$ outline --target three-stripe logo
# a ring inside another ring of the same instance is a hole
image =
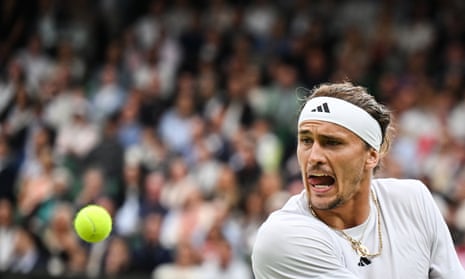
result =
[[[311,110],[313,112],[317,112],[315,111],[321,112],[330,113],[329,107],[328,106],[328,102],[327,104],[326,102],[322,104]]]

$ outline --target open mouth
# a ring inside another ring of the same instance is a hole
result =
[[[335,183],[335,178],[329,175],[325,174],[313,174],[308,176],[308,183],[313,187],[317,189],[325,189],[329,187]]]

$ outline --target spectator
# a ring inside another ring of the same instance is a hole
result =
[[[11,263],[8,271],[12,273],[28,274],[32,272],[38,272],[36,273],[44,272],[46,266],[45,259],[34,239],[33,235],[27,229],[21,228],[16,231],[15,236],[13,243],[14,247],[14,252],[11,256]]]
[[[280,139],[276,136],[272,130],[270,121],[266,119],[262,118],[254,121],[252,130],[253,136],[257,144],[256,152],[255,157],[257,158],[257,162],[261,169],[265,171],[278,171],[279,168],[282,161],[283,153],[283,148]]]
[[[223,104],[223,113],[222,132],[227,138],[232,139],[238,132],[250,127],[253,122],[254,118],[251,106],[248,104],[245,79],[244,75],[238,73],[234,73],[228,76],[226,92],[226,99]]]
[[[236,134],[234,141],[234,153],[230,157],[229,163],[232,168],[236,173],[239,181],[240,190],[242,196],[246,196],[249,191],[253,188],[253,186],[257,181],[262,171],[260,166],[257,161],[256,152],[256,144],[255,140],[252,135],[246,132]]]
[[[110,242],[104,260],[104,271],[103,275],[107,278],[114,278],[120,275],[124,275],[130,273],[132,270],[130,255],[127,239],[115,236],[110,239]]]
[[[7,113],[7,111],[11,109],[9,105],[12,101],[16,91],[19,87],[24,86],[25,73],[19,61],[13,59],[9,62],[6,77],[1,81],[0,86],[0,118],[3,119]]]
[[[76,53],[72,45],[69,41],[62,41],[58,43],[57,50],[57,63],[58,67],[65,67],[69,72],[71,81],[78,83],[82,82],[85,76],[86,72],[86,67],[85,62],[81,56]]]
[[[39,159],[38,161],[41,150],[46,149],[51,149],[53,146],[53,130],[48,127],[44,125],[36,125],[30,129],[26,142],[28,142],[24,149],[24,158],[22,159],[22,163],[20,171],[21,178],[30,177],[36,175],[42,171]]]
[[[139,111],[140,107],[139,92],[135,90],[128,96],[126,103],[122,108],[118,116],[118,139],[121,145],[126,149],[129,147],[140,143],[142,136],[142,127],[139,122]]]
[[[13,202],[15,199],[15,185],[18,177],[19,167],[19,162],[16,162],[16,158],[15,155],[10,148],[10,145],[6,137],[0,134],[0,181],[2,181],[2,185],[0,188],[0,199],[6,198]]]
[[[294,96],[295,89],[299,87],[298,74],[291,61],[287,60],[287,59],[277,60],[276,64],[269,68],[271,73],[273,82],[268,89],[268,107],[266,115],[270,117],[275,124],[274,130],[282,143],[286,146],[292,146],[294,139],[291,135],[296,128],[295,122],[297,116],[288,111],[295,111],[298,106],[298,101]],[[287,149],[285,149],[284,158],[289,156]]]
[[[33,119],[32,100],[24,86],[19,86],[16,91],[13,104],[12,102],[11,108],[8,112],[2,126],[3,133],[8,136],[11,141],[13,150],[21,152],[25,142],[28,129],[28,125]]]
[[[12,202],[8,199],[4,198],[0,198],[0,247],[2,247],[0,250],[0,272],[4,272],[8,270],[12,264],[15,247],[15,244],[18,233],[17,234],[18,229],[13,222],[13,210],[14,210]]]
[[[461,123],[461,119],[464,119],[465,115],[465,102],[462,98],[462,101],[454,106],[452,109],[451,113],[449,115],[447,123],[448,123],[448,129],[454,137],[454,138],[458,140],[458,141],[465,142],[465,128],[459,123]]]
[[[146,58],[144,61],[136,71],[132,73],[132,79],[136,88],[144,90],[145,89],[152,86],[153,79],[157,79],[157,85],[159,88],[161,96],[165,98],[170,96],[172,91],[174,88],[173,84],[176,78],[175,74],[178,69],[181,53],[177,42],[171,38],[172,34],[168,34],[162,29],[161,29],[156,43],[146,49],[144,53]]]
[[[291,195],[288,192],[284,190],[283,179],[278,172],[264,172],[260,177],[257,184],[257,189],[264,200],[265,204],[265,214],[267,215],[277,209],[281,208]]]
[[[198,279],[202,278],[202,272],[200,268],[200,260],[198,255],[195,249],[188,242],[182,242],[177,245],[175,255],[175,260],[173,263],[169,263],[163,264],[155,268],[152,274],[152,279],[176,279],[180,278],[191,279]]]
[[[91,168],[86,169],[83,175],[82,182],[82,186],[79,190],[75,199],[74,202],[79,208],[88,204],[95,203],[99,197],[105,195],[105,180],[103,172],[100,168],[89,167]]]
[[[167,164],[166,160],[168,157],[168,151],[165,145],[161,141],[158,135],[154,131],[152,127],[143,127],[141,133],[141,141],[137,144],[131,146],[125,149],[125,160],[127,164],[140,164],[143,169],[149,172],[165,169]]]
[[[49,273],[54,275],[73,274],[83,274],[86,262],[85,250],[80,244],[79,240],[73,229],[73,215],[74,211],[70,203],[61,203],[56,206],[54,213],[48,227],[46,227],[42,236],[42,240],[50,256],[47,265]]]
[[[212,224],[216,213],[215,208],[212,204],[204,199],[199,189],[195,188],[190,188],[186,194],[186,198],[180,206],[181,207],[171,208],[167,214],[162,225],[160,240],[163,245],[169,248],[173,248],[183,241],[191,243],[193,245],[198,245],[200,243]]]
[[[160,20],[162,15],[165,8],[164,2],[154,1],[149,1],[144,14],[140,16],[134,26],[135,33],[137,40],[138,44],[144,49],[148,49],[154,45],[159,38],[161,25]]]
[[[92,100],[92,104],[93,108],[97,114],[96,121],[103,121],[111,115],[116,112],[122,107],[124,102],[125,102],[126,96],[124,91],[118,80],[117,71],[116,67],[113,65],[106,65],[102,70],[100,74],[100,81],[95,92],[93,94]]]
[[[74,109],[72,122],[58,130],[55,147],[55,151],[59,160],[63,163],[70,164],[68,165],[72,170],[73,174],[78,175],[81,173],[85,165],[84,161],[93,148],[96,146],[100,139],[100,134],[98,128],[93,123],[89,121],[86,108],[81,107],[77,107]]]
[[[164,216],[168,210],[162,203],[160,199],[162,190],[165,186],[166,178],[163,172],[158,171],[148,173],[145,177],[144,180],[143,190],[141,198],[140,217],[145,218],[149,214],[153,212],[157,213]]]
[[[223,164],[218,172],[218,178],[217,178],[213,194],[213,198],[226,207],[234,210],[238,209],[241,196],[240,190],[236,173],[234,171],[230,166]]]
[[[39,169],[38,173],[23,178],[19,185],[17,199],[18,197],[18,210],[21,217],[33,217],[34,213],[38,215],[37,210],[48,200],[53,196],[54,188],[54,180],[53,175],[56,168],[50,148],[45,147],[38,151]]]
[[[84,164],[100,168],[106,180],[105,184],[110,188],[109,191],[116,195],[120,193],[122,185],[122,175],[124,160],[124,154],[125,150],[123,145],[118,139],[117,133],[119,128],[117,115],[114,115],[105,120],[103,124],[100,140],[96,144],[96,145],[87,155],[84,159],[85,163]]]
[[[193,122],[197,116],[194,110],[195,109],[193,97],[190,93],[184,92],[180,92],[175,98],[175,105],[164,113],[160,121],[159,132],[163,144],[167,146],[171,152],[176,154],[187,155],[191,149]]]
[[[240,258],[235,255],[232,248],[230,243],[223,239],[223,240],[217,242],[215,249],[217,254],[217,258],[209,261],[205,262],[202,267],[202,278],[209,279],[222,279],[220,278],[229,279],[249,279],[253,278],[252,273],[247,263]]]
[[[132,254],[133,254],[132,261],[135,269],[141,272],[150,272],[157,268],[160,265],[173,262],[173,255],[172,251],[164,246],[160,243],[160,233],[164,215],[154,212],[145,216],[142,220],[143,224],[142,223],[141,237],[136,240],[134,246]]]
[[[255,237],[259,227],[266,218],[265,208],[265,204],[264,199],[258,192],[254,191],[245,197],[244,208],[243,210],[244,212],[239,221],[241,229],[242,237],[241,235],[242,241],[241,246],[242,253],[248,258],[250,257],[252,250],[253,245],[255,241]]]
[[[32,34],[28,39],[27,46],[23,48],[18,52],[16,57],[22,66],[25,71],[26,83],[26,88],[31,91],[34,95],[40,87],[40,83],[44,80],[49,73],[52,65],[49,56],[44,53],[42,42],[40,38],[37,34]]]
[[[187,164],[185,160],[181,157],[176,157],[171,160],[169,164],[168,174],[168,178],[164,186],[161,191],[160,201],[163,206],[171,210],[182,208],[191,193],[196,192],[198,186],[195,181],[190,172]]]
[[[157,130],[162,116],[169,107],[164,96],[162,94],[161,82],[160,78],[159,73],[155,72],[147,78],[148,78],[147,82],[140,87],[143,87],[137,90],[141,90],[141,99],[139,111],[139,120],[143,126],[148,127],[155,127]]]
[[[86,93],[82,87],[72,87],[68,69],[64,67],[56,67],[55,70],[54,75],[42,84],[41,97],[44,103],[42,122],[57,131],[58,131],[71,123],[77,108],[81,108],[90,115],[87,115],[88,119],[93,119],[93,114],[90,108],[90,102],[87,98]]]
[[[142,178],[141,169],[138,164],[126,164],[124,167],[124,176],[123,183],[124,187],[123,198],[121,205],[116,211],[114,221],[114,228],[119,235],[129,237],[136,234],[140,228],[140,218],[139,214],[141,210],[141,201],[142,197],[141,188]]]
[[[258,41],[257,45],[263,46],[268,38],[271,34],[271,29],[274,23],[278,18],[276,8],[277,7],[271,3],[273,2],[266,0],[259,0],[246,7],[244,18],[244,23],[246,28],[250,33],[254,35],[255,39]]]
[[[200,189],[205,198],[212,196],[214,186],[216,182],[218,175],[217,175],[220,168],[220,163],[214,156],[214,154],[209,142],[205,137],[209,137],[206,134],[206,123],[200,118],[195,121],[193,136],[193,148],[189,162],[190,171],[195,181],[195,183]]]

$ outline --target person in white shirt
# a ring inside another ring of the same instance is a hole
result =
[[[375,180],[374,173],[379,167],[381,158],[388,152],[392,136],[391,113],[386,107],[378,103],[363,87],[345,83],[324,84],[312,90],[299,115],[297,155],[305,190],[293,197],[280,209],[271,214],[258,231],[251,258],[253,271],[256,278],[333,278],[441,278],[454,279],[465,278],[465,272],[458,259],[449,230],[427,187],[417,180],[387,178]]]
[[[204,259],[201,270],[202,270],[202,279],[252,279],[252,275],[250,270],[250,266],[238,255],[235,255],[232,247],[228,240],[224,239],[219,239],[215,244],[215,255],[208,258]]]

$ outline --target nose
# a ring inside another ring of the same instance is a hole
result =
[[[316,141],[312,144],[312,146],[308,151],[308,156],[307,160],[308,164],[313,165],[318,165],[324,162],[324,151],[321,145]]]

